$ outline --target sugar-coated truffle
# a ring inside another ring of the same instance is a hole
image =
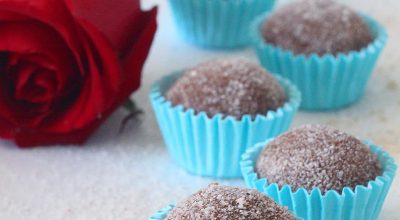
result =
[[[381,175],[381,171],[380,164],[375,154],[371,152],[369,148],[358,139],[350,135],[333,128],[321,125],[305,125],[280,135],[268,144],[261,153],[256,164],[256,172],[260,178],[266,178],[271,183],[277,183],[279,186],[290,185],[294,191],[302,187],[310,191],[315,187],[319,188],[323,194],[328,190],[335,190],[341,193],[344,187],[349,187],[353,189],[358,185],[366,185],[370,180],[374,180],[377,176]]]
[[[258,65],[242,59],[234,58],[228,58],[226,59],[218,59],[200,64],[186,71],[174,84],[166,93],[166,97],[174,105],[182,105],[186,108],[194,109],[197,112],[205,111],[210,118],[219,113],[225,116],[232,116],[239,119],[244,115],[248,114],[254,117],[258,114],[264,115],[270,110],[275,110],[283,105],[286,99],[284,90],[273,76],[267,72]]]
[[[267,19],[262,26],[261,31],[266,42],[287,50],[290,50],[296,54],[306,54],[317,53],[318,55],[344,53],[351,51],[358,51],[367,46],[373,39],[371,32],[368,26],[363,20],[355,11],[348,7],[331,0],[303,0],[291,3],[279,9]]]
[[[280,206],[265,195],[255,190],[249,189],[243,189],[235,187],[223,186],[216,183],[212,183],[206,188],[201,190],[179,204],[173,209],[170,212],[166,219],[169,220],[187,220],[191,219],[202,220],[218,220],[226,219],[249,220],[269,219],[272,220],[295,220],[295,217],[285,208]]]

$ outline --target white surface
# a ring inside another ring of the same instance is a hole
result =
[[[256,60],[252,50],[222,52],[208,51],[193,47],[181,41],[177,36],[164,0],[142,0],[146,8],[160,2],[159,29],[156,40],[144,71],[144,79],[142,89],[134,97],[146,113],[141,124],[130,124],[123,134],[118,134],[119,123],[124,115],[124,110],[119,110],[101,127],[84,147],[64,146],[26,150],[19,150],[10,142],[0,141],[0,219],[35,219],[96,219],[101,220],[146,219],[154,212],[172,202],[181,200],[213,180],[189,175],[175,165],[167,154],[147,96],[151,83],[163,75],[175,70],[191,66],[201,61],[229,54],[238,54]],[[313,123],[324,123],[335,126],[358,136],[369,138],[382,145],[400,162],[400,34],[399,17],[400,1],[394,0],[353,0],[348,3],[374,16],[387,27],[390,37],[389,42],[372,80],[369,84],[365,97],[355,105],[339,112],[323,113],[299,113],[294,124]],[[400,177],[399,172],[383,208],[381,219],[386,220],[400,219]],[[221,181],[227,184],[244,185],[241,180]]]

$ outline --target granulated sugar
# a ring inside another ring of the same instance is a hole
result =
[[[366,185],[368,181],[373,180],[381,174],[379,162],[376,156],[369,150],[367,146],[354,137],[338,130],[320,125],[307,125],[294,129],[278,137],[267,145],[260,155],[256,165],[256,171],[260,178],[266,177],[270,183],[276,182],[280,186],[288,184],[295,190],[301,187],[311,190],[317,186],[323,193],[331,189],[341,192],[343,188],[347,186],[353,188],[357,185]]]
[[[243,189],[235,187],[222,186],[216,183],[212,183],[206,188],[199,191],[191,196],[186,200],[177,205],[170,213],[166,219],[169,220],[189,220],[193,219],[200,220],[229,220],[233,219],[240,220],[257,220],[261,219],[280,220],[288,220],[295,219],[293,215],[285,208],[278,205],[274,201],[258,191],[250,189]]]
[[[243,115],[248,114],[254,116],[258,114],[265,114],[270,110],[275,110],[284,104],[285,100],[285,93],[275,78],[256,64],[241,59],[233,58],[221,59],[206,62],[186,71],[182,77],[170,88],[166,95],[167,99],[171,101],[174,105],[182,105],[186,108],[193,108],[196,112],[205,111],[209,117],[221,112],[224,116],[230,115],[240,119]]]
[[[308,54],[315,53],[322,55],[327,53],[334,54],[341,52],[346,53],[350,51],[358,51],[367,46],[372,40],[372,36],[368,27],[359,15],[354,11],[348,7],[330,0],[303,0],[289,4],[281,8],[266,21],[262,28],[262,34],[266,41],[284,49],[290,50],[297,54]]]

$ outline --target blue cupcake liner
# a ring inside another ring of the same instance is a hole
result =
[[[378,146],[368,141],[363,142],[368,145],[371,151],[377,155],[383,169],[383,174],[370,181],[367,186],[357,185],[354,190],[348,187],[344,188],[340,194],[334,190],[329,190],[323,195],[318,188],[314,188],[310,193],[304,188],[299,188],[297,191],[293,192],[290,186],[286,185],[280,188],[277,183],[269,183],[266,178],[259,179],[255,171],[255,165],[259,155],[262,151],[272,139],[270,139],[265,142],[257,144],[252,148],[248,149],[242,156],[241,169],[247,186],[264,193],[272,198],[278,203],[287,207],[297,216],[307,220],[373,220],[377,219],[396,172],[397,167],[392,157]]]
[[[170,205],[160,210],[155,214],[148,219],[150,220],[164,220],[167,216],[170,211],[175,207],[174,205]]]
[[[288,81],[279,77],[276,77],[285,90],[288,101],[281,107],[274,111],[269,111],[264,115],[257,115],[254,120],[248,115],[243,116],[240,121],[231,116],[224,117],[221,113],[209,118],[204,111],[197,113],[192,109],[184,109],[182,105],[174,106],[164,97],[164,93],[170,86],[183,72],[178,72],[165,77],[154,84],[150,93],[150,99],[162,134],[170,154],[175,161],[182,167],[191,173],[198,175],[220,178],[230,178],[241,177],[240,166],[240,158],[247,148],[252,146],[256,143],[269,138],[274,137],[287,130],[291,123],[301,101],[300,94],[296,88]]]
[[[248,29],[254,19],[263,13],[272,9],[276,0],[188,0],[169,0],[176,25],[183,38],[192,43],[203,47],[220,48],[234,48],[248,45],[252,42]]]
[[[336,56],[329,54],[318,56],[317,54],[305,55],[299,54],[295,55],[291,51],[282,49],[264,41],[260,31],[260,27],[269,15],[267,14],[256,19],[251,27],[253,43],[260,61],[265,68],[290,80],[297,86],[302,94],[302,102],[300,108],[311,110],[335,110],[349,105],[360,99],[364,93],[366,85],[373,71],[378,58],[384,47],[388,37],[384,28],[372,18],[365,15],[361,15],[369,27],[374,37],[374,41],[360,51],[352,51],[347,54],[340,53]]]

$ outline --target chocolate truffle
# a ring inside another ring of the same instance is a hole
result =
[[[270,110],[275,110],[283,105],[286,99],[284,91],[275,78],[258,65],[241,59],[232,58],[226,59],[219,59],[200,64],[186,71],[166,93],[166,97],[174,105],[182,105],[186,108],[191,108],[198,112],[205,111],[210,118],[219,112],[225,116],[232,116],[239,119],[246,114],[253,116],[260,114],[264,115]]]
[[[328,190],[337,190],[340,194],[344,187],[349,187],[353,189],[358,185],[366,185],[369,181],[374,179],[381,174],[380,164],[376,155],[371,152],[368,147],[355,137],[335,129],[320,125],[305,125],[281,135],[269,143],[261,153],[256,164],[256,172],[260,178],[266,178],[271,183],[276,183],[280,186],[287,185],[291,186],[294,191],[301,187],[310,191],[317,186],[323,194]]]
[[[348,7],[330,0],[302,0],[286,5],[279,9],[264,22],[261,32],[266,42],[270,43],[283,49],[290,50],[296,54],[307,54],[316,53],[319,55],[328,54],[347,53],[350,51],[358,51],[367,46],[373,39],[372,35],[367,25],[357,13]]]
[[[216,183],[212,183],[206,188],[201,190],[176,206],[169,214],[166,219],[169,220],[186,220],[190,219],[203,220],[232,219],[243,220],[257,220],[262,219],[281,220],[295,220],[295,217],[285,208],[280,206],[265,195],[255,190],[249,189],[243,189],[235,187],[222,186]]]

